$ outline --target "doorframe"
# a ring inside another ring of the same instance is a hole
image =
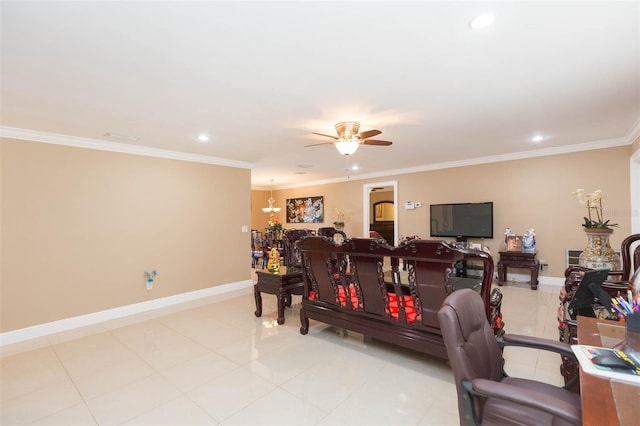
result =
[[[398,180],[393,181],[389,181],[370,183],[363,184],[363,237],[368,238],[370,229],[370,211],[371,207],[370,198],[370,190],[371,188],[383,186],[384,187],[393,186],[394,216],[394,241],[389,243],[394,246],[396,245],[399,237],[399,218],[398,211],[399,213],[398,194]]]
[[[630,202],[631,230],[632,234],[640,233],[640,155],[640,150],[638,150],[631,156],[630,165]]]

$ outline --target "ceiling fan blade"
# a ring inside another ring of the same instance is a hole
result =
[[[384,146],[388,146],[392,145],[392,142],[388,141],[378,140],[364,140],[362,143],[366,145]]]
[[[314,132],[311,134],[318,135],[331,138],[336,140],[339,139],[337,136],[324,134],[315,132]]]
[[[319,143],[307,145],[303,146],[305,147],[310,147],[324,145],[334,145],[334,143],[332,142],[322,142],[324,143]]]
[[[371,137],[376,136],[382,133],[380,130],[373,129],[371,130],[359,133],[358,136],[361,140],[363,140]]]

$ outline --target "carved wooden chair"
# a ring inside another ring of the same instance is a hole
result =
[[[501,347],[512,345],[550,351],[573,357],[570,345],[552,340],[526,336],[505,334],[501,339],[496,339],[485,314],[485,307],[479,294],[470,289],[461,289],[450,294],[445,300],[438,313],[438,319],[449,359],[454,374],[458,397],[460,425],[505,425],[509,424],[528,425],[556,425],[581,424],[581,405],[580,396],[566,389],[542,382],[522,378],[510,377],[505,373]]]
[[[609,279],[602,282],[602,288],[611,296],[615,296],[620,292],[625,293],[631,286],[631,275],[636,271],[640,270],[640,234],[632,234],[624,239],[621,245],[621,271],[609,271]],[[560,304],[558,310],[558,319],[559,341],[570,344],[577,344],[577,320],[571,317],[568,308],[582,280],[582,273],[590,269],[580,266],[571,266],[565,270],[565,282],[560,293]],[[578,363],[574,359],[562,356],[561,371],[567,383],[573,380],[575,383],[572,388],[574,392],[579,393],[579,383],[574,381],[579,377]],[[612,315],[596,305],[596,316],[607,318]]]
[[[318,229],[317,234],[318,236],[322,236],[330,238],[333,238],[335,234],[339,234],[344,238],[342,239],[346,239],[346,233],[333,227],[322,227]]]
[[[633,272],[640,267],[640,234],[632,234],[624,239],[621,245],[621,255],[622,271],[611,271],[609,275],[615,277],[619,281],[628,283]]]
[[[268,246],[267,242],[263,237],[262,232],[255,230],[251,230],[251,258],[252,260],[251,267],[255,269],[257,264],[261,261],[262,265],[262,269],[266,269],[268,258]]]
[[[283,231],[283,239],[285,264],[287,267],[287,271],[300,270],[302,269],[301,261],[301,257],[296,245],[297,241],[307,236],[314,235],[314,231],[307,229],[288,229]]]

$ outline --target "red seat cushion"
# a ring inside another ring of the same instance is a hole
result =
[[[404,295],[403,298],[407,323],[413,323],[420,318],[416,310],[413,299],[410,295]],[[389,303],[389,312],[392,318],[397,319],[399,310],[398,306],[397,295],[394,293],[388,293]],[[354,286],[349,286],[350,293],[351,307],[353,310],[357,310],[361,305],[358,300],[356,290]],[[343,286],[338,286],[338,298],[337,300],[342,308],[346,307],[346,296]],[[309,291],[309,300],[317,300],[317,294],[313,291]]]
[[[414,324],[418,316],[414,305],[413,298],[409,295],[404,295],[403,298],[406,317],[407,322]],[[388,293],[389,303],[389,312],[392,318],[397,319],[399,315],[398,311],[399,312],[397,296],[395,293]]]
[[[354,286],[349,286],[350,290],[350,295],[351,305],[352,309],[357,310],[360,305],[358,301],[357,294]],[[338,286],[338,298],[336,301],[340,303],[341,308],[346,306],[346,297],[345,292],[343,286]],[[317,294],[313,291],[309,291],[309,300],[317,300]]]
[[[349,286],[350,292],[350,296],[351,306],[353,310],[358,310],[358,300],[355,288],[354,286]],[[338,300],[341,307],[346,307],[346,298],[344,288],[343,286],[338,286]]]

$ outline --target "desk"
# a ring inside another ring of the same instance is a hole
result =
[[[640,400],[640,386],[610,380],[587,374],[580,369],[580,388],[583,426],[625,425],[638,425],[637,407]],[[611,347],[626,337],[626,327],[617,322],[579,316],[577,332],[579,344],[596,346]]]
[[[302,272],[298,270],[291,271],[287,271],[285,267],[281,267],[279,275],[263,271],[256,271],[257,277],[257,282],[254,286],[254,293],[256,305],[255,317],[260,317],[262,314],[262,301],[261,292],[277,295],[278,314],[277,320],[278,324],[284,324],[285,320],[284,315],[284,308],[291,305],[291,294],[302,295],[303,289],[303,285]]]
[[[531,253],[515,251],[499,251],[500,258],[497,264],[498,278],[498,285],[501,286],[506,282],[507,271],[507,267],[522,268],[530,269],[530,283],[531,289],[536,290],[538,286],[538,277],[540,266],[539,262],[536,258],[536,252]]]

